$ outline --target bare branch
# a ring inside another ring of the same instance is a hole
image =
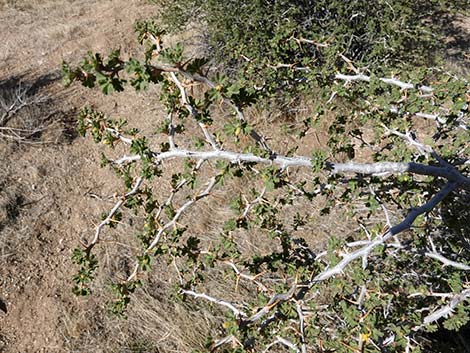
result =
[[[236,317],[247,317],[247,314],[241,310],[237,309],[235,306],[230,303],[226,301],[215,298],[207,295],[203,293],[197,293],[191,290],[187,290],[181,289],[181,293],[188,295],[190,295],[196,298],[202,298],[211,302],[224,306],[228,308],[233,312]]]
[[[242,109],[238,105],[221,93],[223,103],[229,106],[236,114],[238,118],[241,122],[247,122],[247,120]],[[203,83],[207,86],[214,89],[217,88],[217,85],[206,77],[202,76],[198,74],[190,74],[189,72],[182,70],[179,71],[186,77],[193,79],[195,81]],[[271,155],[273,153],[271,149],[268,145],[265,137],[261,135],[252,128],[249,135],[266,151]]]
[[[109,224],[116,213],[129,197],[137,193],[143,181],[143,178],[139,177],[136,181],[132,189],[127,193],[119,199],[103,221],[96,227],[95,234],[91,242],[87,246],[88,253],[99,241],[100,235],[103,227]]]
[[[434,91],[432,87],[421,85],[423,86],[419,86],[415,85],[398,80],[394,78],[379,78],[379,80],[385,83],[390,85],[394,85],[400,87],[403,91],[414,89],[418,89],[421,93],[425,93],[421,97],[432,95]],[[372,77],[362,74],[356,69],[354,67],[350,61],[346,59],[350,64],[351,69],[356,72],[356,75],[335,74],[335,79],[344,81],[347,83],[357,81],[370,82]],[[433,114],[421,112],[412,113],[414,116],[432,120],[435,120],[437,124],[443,125],[447,123],[447,120],[438,114]],[[470,129],[468,125],[458,120],[456,125],[460,128],[466,130]],[[391,107],[391,110],[398,113],[398,107]],[[446,110],[448,109],[440,108]]]
[[[424,324],[429,324],[439,320],[439,319],[444,318],[449,316],[457,306],[468,298],[470,298],[470,289],[465,289],[460,293],[452,297],[448,304],[442,307],[433,313],[425,317],[423,321]]]
[[[171,66],[158,64],[154,64],[153,67],[155,70],[160,71],[171,73],[178,73],[182,74],[186,78],[198,82],[205,84],[207,87],[215,89],[217,85],[206,77],[195,73],[194,74],[187,71],[180,67]],[[247,121],[244,114],[242,109],[232,100],[221,93],[222,99],[223,102],[233,109],[237,116],[240,121],[245,122]],[[269,147],[264,137],[256,132],[253,128],[250,133],[250,135],[263,149],[272,154],[272,151]],[[152,35],[148,37],[156,44],[157,48],[157,53],[161,52],[160,44],[160,40]]]
[[[168,127],[169,143],[170,149],[174,149],[176,148],[175,139],[175,129],[173,123],[173,118],[171,113],[169,113],[167,117],[168,123]]]
[[[16,88],[14,92],[8,97],[0,97],[0,106],[4,112],[0,118],[0,126],[4,126],[17,112],[24,108],[28,106],[34,105],[46,102],[49,98],[45,96],[39,95],[28,95],[32,87],[31,85],[24,85],[20,83]]]
[[[117,138],[122,142],[128,145],[131,145],[133,140],[132,139],[125,136],[123,134],[116,130],[112,128],[106,128],[105,130],[109,132]],[[91,122],[90,118],[89,120],[88,118],[87,121]]]
[[[307,353],[306,343],[305,336],[305,322],[301,305],[297,300],[296,303],[296,307],[299,318],[299,328],[301,335],[301,352],[303,353]]]
[[[271,158],[260,157],[250,153],[246,153],[246,154],[220,150],[208,151],[199,151],[179,149],[176,149],[161,153],[154,153],[154,161],[158,163],[159,162],[167,159],[180,158],[193,158],[207,160],[215,159],[222,160],[227,160],[233,163],[244,162],[267,164],[276,164],[283,168],[291,166],[311,167],[311,162],[310,158],[304,157],[292,157],[274,156]],[[136,155],[131,156],[125,156],[115,161],[116,164],[122,164],[127,162],[140,160],[140,156]]]
[[[428,86],[417,86],[413,84],[404,82],[394,78],[379,78],[379,80],[387,84],[397,86],[403,90],[413,89],[417,89],[425,93],[429,93],[434,92],[432,88]],[[335,75],[335,79],[342,80],[348,82],[359,81],[370,82],[372,77],[362,74],[350,75],[339,74],[339,73]]]
[[[462,175],[456,168],[432,166],[413,162],[382,162],[367,164],[363,164],[350,162],[348,163],[328,163],[327,168],[334,174],[341,174],[352,173],[370,175],[402,174],[406,172],[413,174],[441,177],[445,178],[450,181],[457,181],[459,185],[466,189],[470,189],[470,179]],[[298,157],[288,157],[275,155],[270,158],[261,157],[250,153],[239,153],[235,152],[218,150],[214,151],[198,151],[179,149],[176,149],[165,152],[153,154],[155,163],[166,159],[179,158],[193,158],[207,160],[214,159],[227,160],[233,163],[245,162],[265,164],[274,164],[279,166],[283,169],[290,167],[311,167],[312,158],[300,156]],[[140,160],[140,156],[135,155],[131,156],[125,156],[113,162],[117,164],[122,164],[134,161]]]
[[[328,269],[317,275],[311,282],[310,286],[312,286],[318,282],[323,281],[335,275],[342,273],[345,268],[353,261],[364,256],[368,256],[374,248],[385,243],[389,238],[410,228],[419,215],[429,212],[451,192],[457,187],[457,183],[450,182],[442,189],[430,200],[425,204],[418,208],[412,209],[405,219],[400,223],[390,229],[382,235],[378,236],[368,244],[361,248],[349,254],[345,254],[343,259],[336,265],[330,269]]]
[[[436,252],[427,252],[426,251],[425,256],[432,258],[444,264],[444,266],[450,266],[461,270],[470,271],[470,266],[465,264],[453,261]]]
[[[355,173],[367,175],[401,174],[407,172],[413,174],[433,176],[438,177],[442,177],[450,181],[456,181],[461,187],[468,188],[470,185],[470,178],[463,176],[456,168],[432,166],[411,162],[407,163],[401,162],[396,163],[390,162],[378,162],[380,163],[366,164],[351,163],[335,164],[331,164],[332,173],[338,173],[342,174],[349,173]]]
[[[211,133],[208,130],[204,123],[198,121],[199,114],[196,108],[192,105],[190,103],[187,97],[186,91],[183,85],[174,72],[170,72],[170,76],[172,80],[177,86],[180,91],[181,100],[190,114],[194,118],[201,129],[208,143],[212,146],[214,150],[220,150],[220,146],[215,140]]]
[[[264,353],[268,352],[271,348],[273,346],[277,344],[281,344],[293,350],[297,353],[300,353],[300,351],[296,345],[288,340],[285,339],[279,336],[277,336],[275,341],[269,344],[263,352]]]
[[[267,66],[276,70],[278,69],[287,68],[293,71],[308,71],[312,70],[308,67],[303,67],[297,66],[294,64],[287,64],[279,63],[275,65],[269,65]]]
[[[389,128],[384,125],[382,125],[387,133],[395,135],[403,139],[407,142],[412,146],[416,148],[420,154],[426,156],[426,157],[431,153],[433,153],[433,149],[429,146],[421,143],[416,140],[409,131],[406,131],[406,133],[402,133],[394,129]]]
[[[298,43],[305,43],[315,45],[315,46],[320,48],[324,48],[329,46],[329,43],[320,43],[312,40],[306,39],[302,37],[300,38],[296,38],[292,37],[291,39],[295,40]]]
[[[266,315],[271,309],[275,307],[279,304],[287,301],[293,298],[295,294],[296,289],[298,288],[297,283],[294,283],[288,292],[283,294],[275,294],[263,308],[246,320],[246,323],[252,323],[257,321]]]
[[[260,291],[265,292],[265,293],[268,291],[267,287],[257,280],[258,276],[260,275],[252,276],[248,275],[241,272],[232,261],[224,261],[224,263],[228,264],[234,271],[237,277],[246,279],[256,284]]]
[[[212,352],[214,351],[221,346],[228,343],[232,343],[232,345],[236,345],[243,346],[239,340],[233,335],[230,335],[218,340],[212,344],[210,348],[210,352]]]
[[[159,218],[165,207],[171,205],[173,199],[178,191],[182,189],[182,187],[186,185],[189,181],[189,179],[182,179],[171,191],[171,192],[166,201],[161,205],[159,207],[156,213],[155,218],[155,219],[159,219]],[[203,160],[199,160],[197,164],[193,170],[193,173],[195,173],[199,170],[202,165],[204,161]]]
[[[265,193],[266,192],[266,188],[264,186],[258,197],[252,201],[248,203],[247,204],[241,216],[242,218],[246,218],[251,210],[253,206],[254,206],[262,201]]]

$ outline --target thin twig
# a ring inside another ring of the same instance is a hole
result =
[[[220,150],[220,146],[215,140],[211,133],[208,130],[204,123],[198,121],[199,114],[197,110],[189,101],[187,97],[186,91],[183,85],[174,72],[170,72],[170,76],[172,80],[177,86],[180,91],[181,99],[182,103],[183,103],[190,114],[196,121],[203,133],[207,142],[212,146],[214,150]]]
[[[233,312],[236,317],[247,317],[247,314],[243,311],[238,309],[232,304],[226,301],[212,297],[206,294],[202,293],[198,293],[191,290],[187,290],[181,289],[181,293],[188,295],[190,295],[196,298],[202,298],[211,302],[224,306],[228,308]]]
[[[94,236],[91,242],[87,246],[88,253],[99,241],[101,232],[103,227],[111,223],[113,217],[120,208],[130,196],[135,195],[138,191],[143,181],[143,178],[139,177],[136,181],[132,189],[118,200],[114,206],[110,211],[107,216],[96,228]]]

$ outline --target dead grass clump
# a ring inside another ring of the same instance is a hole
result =
[[[0,81],[0,138],[5,140],[23,144],[36,144],[56,142],[63,129],[63,125],[60,120],[64,114],[59,107],[59,98],[51,95],[48,90],[48,86],[58,80],[61,76],[57,73],[47,74],[35,79],[31,79],[26,76],[11,77]]]
[[[129,335],[133,338],[132,345],[145,342],[157,352],[188,352],[196,348],[202,349],[210,332],[214,332],[214,329],[222,324],[222,313],[216,308],[209,308],[199,303],[183,303],[175,300],[169,296],[170,288],[164,281],[156,281],[146,289],[139,292],[133,299],[134,301],[128,318],[129,324],[127,330]],[[128,341],[126,346],[131,347]]]

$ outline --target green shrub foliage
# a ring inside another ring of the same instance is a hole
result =
[[[92,281],[99,268],[95,250],[108,227],[117,227],[127,208],[142,215],[146,222],[136,236],[141,245],[132,274],[112,286],[116,299],[110,304],[112,313],[124,314],[134,292],[144,285],[145,273],[159,271],[154,262],[173,264],[177,286],[173,294],[181,301],[199,300],[219,307],[227,315],[224,324],[210,332],[207,347],[194,347],[202,351],[246,352],[264,351],[278,345],[296,352],[417,352],[429,350],[422,334],[440,329],[458,330],[469,321],[470,299],[468,224],[470,132],[469,125],[469,84],[439,69],[415,68],[392,75],[392,64],[407,60],[413,64],[422,59],[417,42],[430,40],[422,31],[421,20],[437,3],[373,2],[298,1],[255,1],[174,2],[189,16],[197,5],[208,27],[215,52],[242,70],[241,80],[233,80],[219,72],[206,77],[208,60],[185,58],[183,46],[164,47],[162,32],[154,21],[137,23],[138,40],[144,45],[145,59],[125,58],[116,50],[107,57],[90,53],[79,66],[63,65],[65,83],[79,82],[88,87],[99,86],[105,94],[131,87],[139,91],[156,83],[165,113],[155,124],[158,137],[146,136],[137,129],[88,107],[79,115],[79,132],[113,148],[119,143],[126,146],[127,154],[116,160],[103,156],[103,165],[108,165],[122,178],[125,190],[102,220],[87,244],[74,252],[73,259],[79,267],[74,293],[87,296],[93,288]],[[320,126],[328,126],[329,144],[307,156],[279,155],[251,124],[243,108],[257,104],[257,87],[276,82],[279,73],[290,75],[287,86],[312,84],[323,99],[306,119],[300,137]],[[231,195],[230,211],[219,230],[203,237],[192,232],[181,216],[239,178],[248,185],[241,195]],[[325,217],[336,210],[356,220],[359,230],[346,234],[336,234],[314,248],[296,232],[316,217]],[[217,280],[243,286],[246,295],[233,299],[230,292],[222,297],[210,293],[208,283]],[[261,236],[272,251],[260,253],[246,251],[242,236],[248,232]],[[325,202],[313,216],[298,206],[321,198]],[[272,69],[268,66],[280,61],[310,70]],[[218,113],[221,107],[231,113],[227,122],[220,123]],[[164,162],[170,158],[180,161],[181,168],[171,169]],[[168,198],[157,198],[164,191],[164,177],[169,179]],[[325,47],[299,42],[294,38],[329,44]],[[307,167],[308,177],[288,171]],[[239,55],[247,56],[255,66],[244,66]],[[357,154],[366,153],[369,163],[360,163]],[[350,163],[339,163],[336,157],[342,153]],[[196,82],[200,88],[191,92],[188,88]],[[175,20],[187,21],[179,12]]]
[[[437,18],[445,18],[449,11],[466,8],[465,2],[445,1],[360,1],[250,0],[230,1],[206,0],[188,0],[176,1],[154,0],[168,10],[161,19],[170,30],[179,31],[184,26],[198,20],[205,23],[210,55],[238,80],[246,80],[255,85],[260,93],[279,99],[285,104],[297,96],[298,92],[326,84],[325,77],[349,66],[339,57],[340,53],[358,65],[378,75],[385,75],[384,68],[391,67],[430,64],[436,62],[436,53],[443,45],[442,39],[433,29],[433,21]]]

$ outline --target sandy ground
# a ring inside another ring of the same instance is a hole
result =
[[[97,103],[96,92],[89,92],[77,87],[66,90],[61,85],[59,71],[62,60],[75,61],[90,50],[107,52],[111,47],[136,48],[132,27],[135,19],[148,16],[149,7],[145,1],[131,0],[122,1],[62,0],[57,1],[32,1],[27,4],[7,2],[0,10],[0,88],[3,92],[14,90],[19,86],[32,87],[27,96],[46,97],[46,103],[18,113],[23,120],[34,122],[47,117],[43,122],[47,127],[32,143],[0,143],[0,301],[6,312],[0,311],[0,352],[13,352],[112,351],[111,342],[107,348],[106,337],[90,351],[89,347],[94,341],[84,339],[84,332],[96,329],[89,324],[94,316],[92,303],[74,297],[70,290],[73,269],[70,259],[70,249],[77,245],[77,240],[92,228],[90,222],[107,204],[86,196],[87,192],[112,193],[110,189],[102,186],[102,180],[113,177],[109,171],[96,168],[98,159],[89,140],[75,138],[73,118],[76,114],[75,108],[87,102]],[[135,110],[136,105],[142,106],[143,102],[136,98],[134,104],[131,100],[123,109]],[[110,97],[104,104],[117,110],[114,99]]]

